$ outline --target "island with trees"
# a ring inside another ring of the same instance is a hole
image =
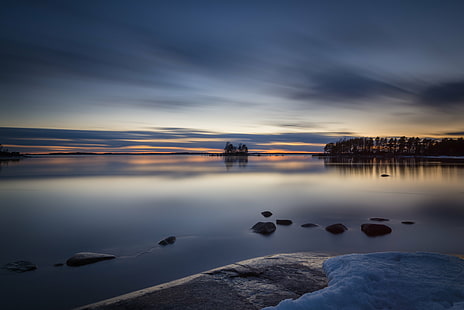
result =
[[[21,157],[21,154],[18,152],[10,152],[8,149],[4,148],[0,143],[0,159],[4,159],[17,158]]]
[[[333,156],[464,156],[464,140],[462,137],[454,139],[450,138],[434,139],[430,138],[404,137],[365,137],[342,139],[334,143],[327,143],[324,149],[324,155]]]
[[[247,156],[248,154],[248,149],[246,145],[241,143],[237,146],[235,146],[229,142],[227,142],[225,148],[224,146],[224,151],[223,155],[228,156]]]

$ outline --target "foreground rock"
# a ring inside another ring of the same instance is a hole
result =
[[[66,263],[68,266],[72,266],[72,267],[85,265],[94,263],[99,262],[104,260],[108,260],[116,258],[116,256],[108,254],[97,253],[89,252],[79,252],[81,253],[77,253],[67,260]]]
[[[9,271],[20,273],[36,270],[39,267],[33,263],[29,261],[25,261],[21,260],[19,261],[17,261],[6,264],[3,268]]]
[[[277,219],[276,222],[276,224],[281,225],[287,225],[287,226],[292,224],[292,221],[291,220],[281,219]]]
[[[304,223],[306,224],[302,224],[301,227],[308,228],[315,227],[319,226],[317,224],[309,223]]]
[[[260,213],[265,217],[269,217],[273,215],[272,212],[268,211],[264,211]]]
[[[327,280],[322,268],[322,264],[329,256],[323,254],[305,253],[293,253],[268,256],[244,261],[164,284],[148,288],[79,308],[81,310],[87,309],[138,310],[156,309],[161,310],[217,310],[255,310],[278,304],[281,300],[289,298],[295,299],[306,293],[319,290],[327,286]]]
[[[276,227],[274,223],[270,222],[258,222],[251,228],[255,233],[266,234],[264,235],[273,233],[276,229]]]
[[[326,230],[327,231],[333,234],[340,234],[346,231],[347,229],[348,228],[344,225],[340,223],[335,224],[331,225],[330,225],[325,228]]]
[[[176,237],[175,236],[171,236],[169,237],[168,237],[162,240],[158,243],[159,245],[164,246],[171,244],[174,244],[176,240]]]
[[[384,235],[389,234],[393,231],[392,230],[389,226],[381,224],[372,224],[368,223],[370,224],[362,224],[361,226],[361,230],[367,235],[371,237],[380,236]]]
[[[381,222],[388,221],[389,221],[389,219],[377,217],[372,217],[374,218],[371,218],[368,220]]]

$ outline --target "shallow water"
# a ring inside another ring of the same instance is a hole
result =
[[[67,309],[161,283],[240,260],[275,253],[304,251],[325,252],[336,254],[358,252],[387,251],[429,251],[445,253],[464,253],[461,237],[464,233],[464,163],[413,159],[355,162],[348,160],[312,158],[308,156],[251,156],[246,159],[203,156],[129,156],[48,156],[29,158],[14,162],[0,162],[0,245],[0,265],[17,260],[30,260],[39,266],[38,270],[21,274],[0,271],[0,309]],[[73,253],[83,251],[101,252],[118,255],[118,259],[80,267],[52,267],[56,263],[65,262]],[[295,223],[290,226],[278,226],[274,234],[265,237],[251,232],[250,227],[257,222],[266,220],[260,213],[268,209],[275,214],[267,220],[291,219]],[[391,235],[369,238],[360,231],[360,225],[369,221],[369,217],[384,217],[391,220],[385,223],[394,229]],[[350,229],[342,235],[332,235],[324,230],[325,225],[342,222]],[[175,245],[159,247],[157,242],[171,235],[178,236]],[[301,224],[310,222],[321,226],[313,228],[301,228]],[[413,220],[415,225],[401,224],[405,220]],[[385,172],[391,177],[380,177]]]

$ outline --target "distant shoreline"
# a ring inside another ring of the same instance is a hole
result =
[[[148,155],[152,156],[154,155],[158,156],[180,155],[189,155],[206,156],[229,157],[236,157],[259,156],[274,156],[297,155],[313,155],[319,156],[323,153],[312,152],[304,153],[250,153],[246,155],[229,154],[217,153],[210,153],[188,152],[183,152],[161,153],[132,153],[128,152],[120,153],[104,153],[82,152],[74,152],[70,153],[66,152],[56,152],[52,153],[43,153],[45,154],[37,153],[29,153],[22,156],[67,156],[69,155],[74,156],[78,155],[79,156],[104,156],[109,155],[113,156],[126,155],[132,155],[143,156]]]

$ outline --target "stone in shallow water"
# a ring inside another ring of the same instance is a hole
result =
[[[29,261],[27,261],[19,260],[21,261],[17,261],[9,263],[4,266],[4,269],[14,272],[22,273],[23,272],[32,271],[36,269],[37,269],[37,265],[36,265]]]
[[[387,234],[391,234],[392,230],[389,226],[381,224],[362,224],[361,226],[361,230],[367,235],[371,237],[380,236]]]
[[[304,223],[306,224],[302,224],[301,227],[309,228],[311,227],[315,227],[319,226],[317,224],[309,223]]]
[[[169,237],[168,237],[160,241],[158,244],[164,246],[175,243],[176,239],[176,237],[175,236],[171,236]]]
[[[268,211],[264,211],[260,213],[265,217],[269,217],[273,215],[272,212]]]
[[[401,222],[402,224],[411,225],[416,223],[413,221],[403,221]]]
[[[67,260],[66,263],[69,266],[80,266],[95,263],[100,261],[113,259],[117,257],[116,256],[108,254],[97,253],[89,252],[79,252],[81,253],[77,253]]]
[[[377,217],[372,217],[374,218],[371,218],[368,220],[381,222],[385,221],[389,221],[389,219]]]
[[[281,225],[291,225],[292,223],[292,221],[291,220],[283,219],[277,219],[276,222],[276,224]]]
[[[324,229],[327,229],[325,230],[333,234],[340,234],[346,231],[347,229],[348,228],[344,225],[340,223],[336,223],[338,224],[333,224],[328,226]]]
[[[276,227],[274,223],[270,222],[257,222],[251,229],[256,233],[265,234],[269,234],[273,233],[276,229]]]

